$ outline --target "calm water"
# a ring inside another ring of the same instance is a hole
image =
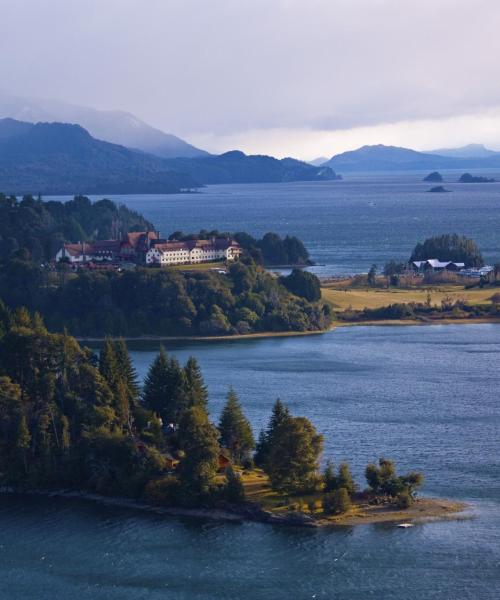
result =
[[[325,455],[338,461],[348,457],[359,480],[364,464],[385,454],[396,459],[402,468],[414,467],[426,471],[425,493],[473,501],[475,517],[467,521],[427,523],[405,531],[390,525],[371,525],[320,532],[247,523],[239,525],[152,517],[138,513],[59,500],[0,499],[0,598],[11,600],[70,598],[105,600],[170,599],[174,600],[297,599],[389,599],[490,600],[500,598],[500,408],[498,392],[500,380],[500,325],[459,326],[346,328],[320,336],[262,340],[169,345],[169,350],[183,360],[194,353],[202,365],[211,396],[211,416],[217,419],[228,385],[234,385],[256,430],[266,421],[273,401],[279,395],[290,404],[292,412],[309,416],[328,439]],[[139,373],[143,376],[157,348],[136,346],[133,354]]]
[[[144,214],[165,236],[178,229],[187,232],[216,228],[223,231],[246,231],[257,237],[268,231],[296,235],[304,241],[318,267],[314,270],[319,274],[326,275],[367,271],[373,263],[383,266],[390,259],[407,260],[416,243],[432,235],[455,232],[469,236],[477,241],[489,263],[500,262],[500,183],[482,184],[455,184],[461,172],[443,172],[446,187],[453,193],[435,194],[426,192],[432,185],[421,181],[425,173],[421,172],[359,175],[346,175],[344,181],[330,182],[209,186],[197,195],[135,195],[110,197]],[[500,179],[500,173],[490,172],[489,176]]]

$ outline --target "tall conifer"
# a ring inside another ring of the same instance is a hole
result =
[[[248,420],[245,416],[238,398],[232,387],[228,392],[226,404],[222,412],[219,424],[220,438],[222,445],[230,451],[232,456],[233,460],[239,463],[248,458],[255,446],[255,442],[250,424]]]

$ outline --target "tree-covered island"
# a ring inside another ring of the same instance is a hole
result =
[[[20,307],[12,312],[0,303],[0,483],[3,491],[92,495],[96,498],[128,498],[132,506],[154,506],[169,510],[205,510],[205,515],[221,513],[272,522],[314,525],[341,522],[365,522],[449,514],[463,508],[458,503],[415,499],[424,477],[419,473],[398,474],[393,462],[384,458],[366,467],[367,489],[360,491],[346,462],[335,468],[330,461],[320,470],[323,437],[306,417],[294,417],[282,401],[276,401],[267,427],[256,440],[235,390],[230,389],[218,423],[211,423],[208,411],[208,394],[197,361],[191,357],[184,366],[162,349],[151,366],[141,388],[124,341],[106,339],[98,357],[66,333],[49,333],[40,316]]]

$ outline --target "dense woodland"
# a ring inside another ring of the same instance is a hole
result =
[[[226,335],[265,331],[315,331],[328,327],[331,318],[329,307],[320,303],[319,283],[314,276],[299,272],[280,279],[274,278],[257,264],[272,256],[279,262],[305,263],[309,256],[301,241],[291,237],[282,238],[270,233],[259,241],[245,234],[240,234],[247,256],[231,266],[226,275],[211,271],[183,272],[172,269],[153,269],[139,268],[135,271],[119,272],[71,272],[66,264],[59,264],[56,273],[43,263],[53,256],[63,240],[74,241],[117,237],[130,230],[150,230],[154,227],[140,215],[108,200],[91,203],[87,197],[77,197],[71,202],[47,202],[27,196],[21,200],[0,195],[0,297],[11,308],[22,306],[42,314],[51,330],[61,331],[65,328],[74,335],[89,336],[122,335]],[[214,232],[200,232],[204,236]]]
[[[455,234],[446,234],[426,239],[423,243],[418,243],[411,254],[410,261],[424,260],[436,258],[442,261],[463,262],[467,268],[474,267],[480,267],[484,265],[484,260],[480,250],[474,240]]]
[[[287,407],[279,399],[274,405],[269,424],[255,444],[253,432],[235,392],[231,388],[217,426],[210,421],[208,414],[208,394],[197,361],[191,357],[184,366],[162,349],[152,364],[141,389],[124,341],[106,339],[98,357],[67,334],[49,334],[39,315],[20,309],[12,312],[0,303],[0,484],[13,486],[17,489],[52,489],[61,487],[129,497],[161,505],[202,506],[235,505],[245,503],[245,492],[240,473],[254,468],[254,461],[267,475],[273,490],[292,495],[316,492],[321,496],[324,513],[345,513],[357,489],[347,464],[341,464],[337,471],[328,462],[322,475],[318,469],[324,440],[307,418],[291,416]],[[370,463],[365,472],[371,495],[406,506],[411,503],[423,477],[418,472],[399,477],[391,460],[381,459],[378,466]],[[221,456],[227,460],[221,469]]]
[[[176,231],[169,236],[169,240],[175,240],[182,241],[196,239],[209,239],[213,237],[230,237],[236,240],[251,258],[258,264],[273,265],[278,265],[305,266],[311,264],[309,253],[301,240],[294,236],[286,236],[282,238],[278,234],[271,232],[266,233],[261,239],[257,239],[247,233],[243,232],[229,233],[216,230],[202,230],[195,234],[186,234],[180,231]]]
[[[0,261],[4,262],[20,256],[16,254],[20,250],[26,250],[20,257],[26,257],[35,264],[50,260],[59,248],[62,242],[77,242],[98,239],[110,239],[130,231],[153,230],[153,225],[136,212],[105,199],[92,203],[87,197],[79,196],[68,202],[52,201],[44,201],[40,198],[36,199],[31,196],[26,196],[19,200],[14,196],[6,196],[0,193]]]
[[[122,273],[114,272],[49,273],[32,262],[18,258],[8,262],[0,272],[0,288],[5,302],[11,307],[23,305],[42,314],[51,329],[61,331],[66,327],[73,335],[92,336],[119,335],[226,335],[265,331],[314,331],[328,327],[331,317],[329,307],[296,295],[301,292],[294,287],[295,294],[290,293],[283,283],[252,263],[238,262],[230,266],[227,275],[206,271],[184,273],[172,270],[139,269]]]

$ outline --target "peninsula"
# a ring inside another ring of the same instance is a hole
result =
[[[11,312],[0,304],[0,409],[2,414],[0,444],[0,484],[2,492],[50,494],[83,498],[169,514],[256,520],[279,524],[315,526],[429,518],[448,518],[463,510],[464,504],[444,500],[416,498],[424,476],[418,472],[398,473],[394,462],[384,457],[365,466],[366,489],[359,489],[346,462],[335,467],[329,460],[320,471],[323,437],[306,417],[294,416],[283,402],[275,401],[269,423],[256,440],[235,391],[229,387],[226,403],[217,425],[208,418],[208,394],[196,359],[191,356],[184,366],[162,349],[151,365],[142,388],[139,384],[124,341],[106,340],[97,358],[68,334],[49,333],[40,317],[21,308]]]

